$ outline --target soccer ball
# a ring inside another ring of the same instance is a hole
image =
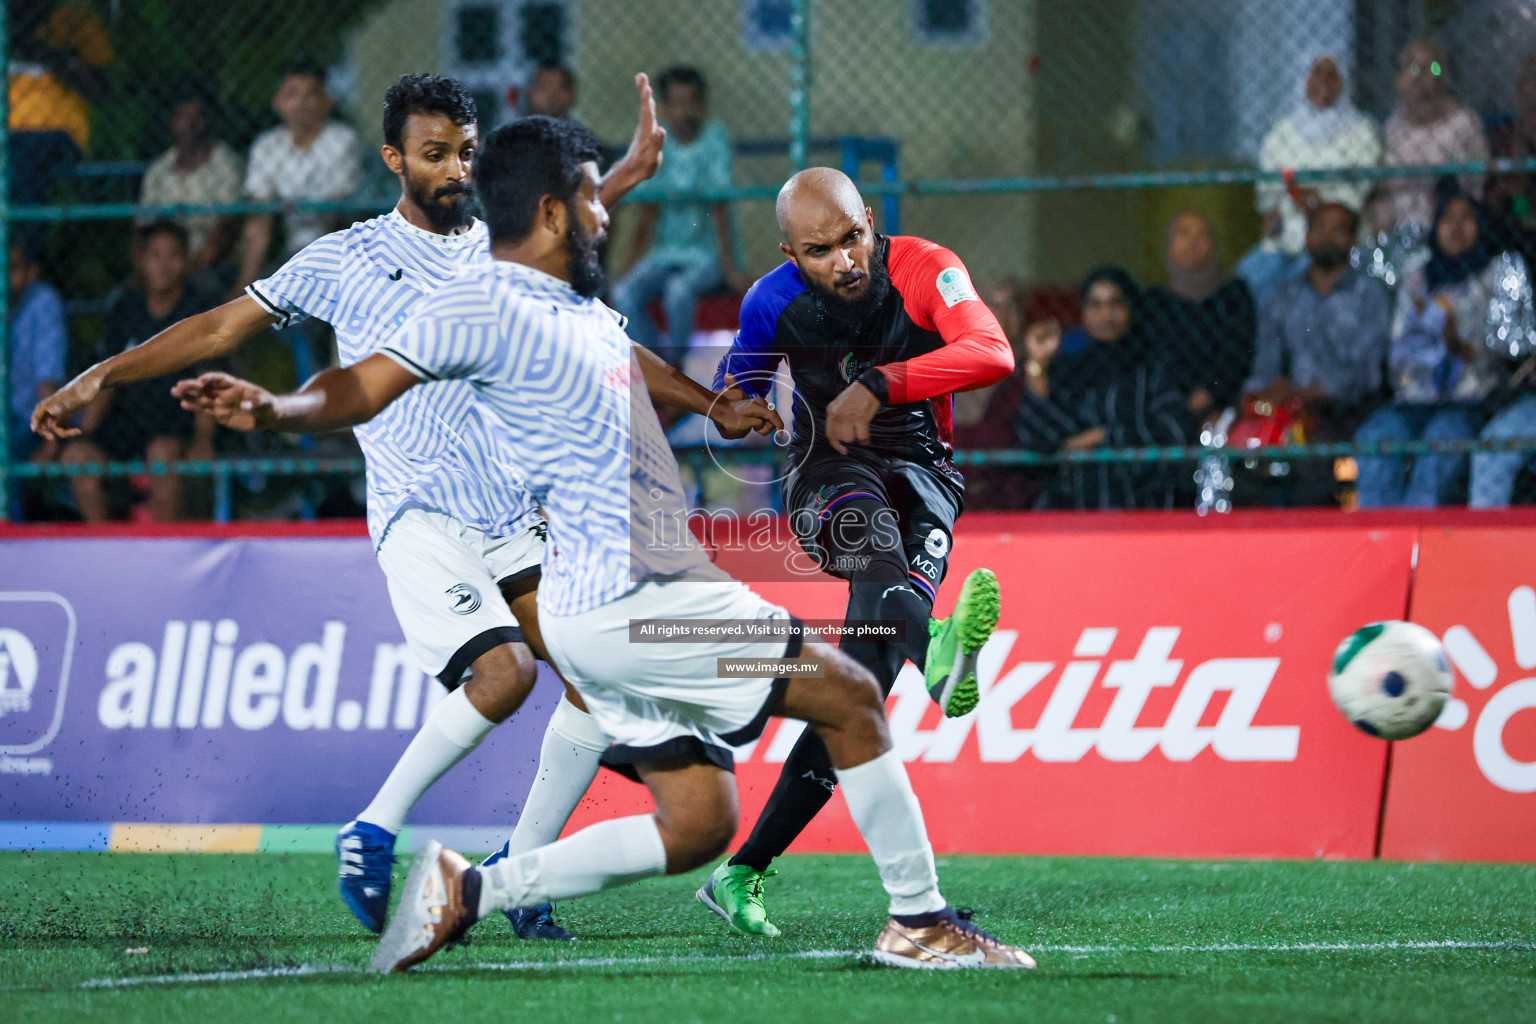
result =
[[[1404,740],[1422,733],[1437,719],[1451,692],[1454,679],[1444,650],[1438,638],[1424,626],[1402,621],[1385,621],[1368,624],[1347,637],[1336,650],[1328,680],[1331,698],[1348,721],[1367,734],[1386,740]]]

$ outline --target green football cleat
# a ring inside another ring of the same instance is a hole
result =
[[[745,865],[732,865],[727,861],[716,868],[696,895],[703,905],[726,921],[733,930],[741,934],[773,937],[779,935],[779,929],[768,920],[763,900],[764,881],[778,873],[772,870],[760,872]]]
[[[983,568],[973,571],[964,582],[953,613],[948,619],[932,619],[929,623],[930,638],[926,657],[925,682],[931,697],[948,717],[959,717],[972,711],[980,700],[975,668],[978,654],[995,629],[999,618],[1000,594],[997,578],[992,571]]]

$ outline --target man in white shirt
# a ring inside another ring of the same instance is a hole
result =
[[[295,64],[283,77],[271,103],[284,123],[258,136],[252,146],[245,181],[246,194],[253,200],[323,201],[344,199],[359,186],[362,171],[359,139],[353,128],[328,119],[334,102],[326,90],[325,70],[311,61]],[[241,242],[239,287],[244,288],[259,277],[271,242],[273,215],[263,214],[248,219]],[[336,226],[336,216],[323,213],[296,212],[285,215],[286,239],[284,257],[292,256]]]

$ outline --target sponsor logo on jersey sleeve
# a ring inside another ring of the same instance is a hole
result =
[[[950,308],[963,301],[979,299],[966,272],[960,267],[949,267],[941,271],[936,280],[936,288],[948,307]]]

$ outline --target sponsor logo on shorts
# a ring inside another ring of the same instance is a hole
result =
[[[464,615],[469,615],[479,610],[481,606],[481,598],[479,592],[469,584],[459,583],[448,589],[446,593],[452,600],[452,610],[455,614]]]
[[[929,534],[925,540],[925,548],[928,553],[935,558],[942,558],[949,552],[950,539],[943,529],[935,527]]]
[[[915,569],[919,571],[925,576],[931,578],[936,578],[939,573],[938,566],[932,561],[921,556],[917,556],[911,560],[911,566]]]

